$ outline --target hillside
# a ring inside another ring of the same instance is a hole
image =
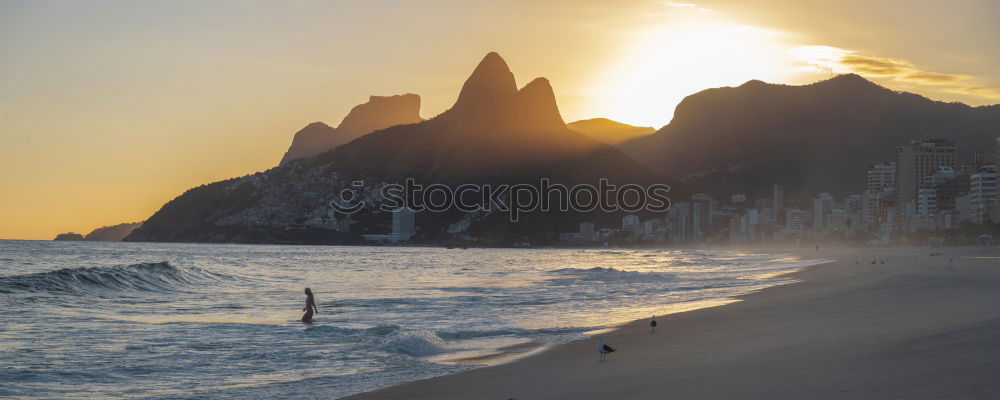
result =
[[[960,159],[969,160],[975,150],[993,152],[995,139],[1000,133],[1000,105],[972,107],[959,103],[943,103],[909,93],[892,91],[851,73],[804,86],[778,85],[753,80],[739,86],[710,89],[688,96],[677,107],[672,122],[652,135],[633,140],[620,146],[630,156],[674,178],[721,197],[734,193],[766,195],[774,183],[784,184],[787,195],[815,196],[818,192],[830,192],[838,197],[863,191],[866,170],[874,163],[895,160],[895,147],[926,136],[957,141]]]
[[[599,180],[644,185],[669,181],[604,143],[567,128],[558,110],[552,88],[546,79],[538,78],[519,89],[504,59],[492,52],[483,59],[465,83],[454,105],[442,114],[423,122],[394,126],[370,133],[328,152],[245,177],[218,182],[192,189],[166,205],[126,239],[136,241],[184,241],[298,243],[350,243],[359,241],[361,234],[386,232],[390,216],[385,212],[369,209],[350,216],[350,221],[332,214],[328,203],[339,198],[341,191],[361,182],[360,197],[372,201],[382,185],[412,179],[421,184],[442,184],[453,188],[465,184],[539,184],[544,177],[554,183],[597,185]],[[536,242],[556,239],[559,232],[575,231],[581,219],[617,224],[618,213],[584,213],[538,212],[523,216],[521,221],[511,223],[507,214],[495,212],[464,212],[450,208],[442,212],[419,212],[417,241],[439,242],[453,235],[470,235],[496,243],[513,243],[527,237]]]
[[[577,121],[567,124],[568,128],[586,135],[610,145],[616,146],[634,139],[655,133],[656,129],[648,127],[635,126],[615,121],[605,118],[595,118],[593,119],[583,120]]]

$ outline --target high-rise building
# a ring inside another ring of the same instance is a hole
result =
[[[850,221],[850,225],[852,229],[863,224],[864,222],[864,201],[861,195],[854,194],[847,196],[844,203],[847,214]]]
[[[870,191],[874,193],[883,193],[891,190],[894,184],[896,165],[894,162],[885,162],[871,166],[867,173],[867,178],[866,191]]]
[[[633,232],[639,229],[640,224],[638,216],[634,215],[625,215],[622,220],[622,229],[626,231],[631,231]]]
[[[990,213],[993,204],[996,200],[998,195],[998,167],[994,165],[992,166],[985,166],[981,168],[979,173],[972,175],[970,179],[970,205],[972,213],[972,220],[977,223],[983,223],[989,221]]]
[[[935,171],[931,174],[926,177],[924,187],[931,188],[943,184],[950,180],[955,178],[956,174],[955,169],[951,167],[947,166],[941,166]]]
[[[405,241],[410,239],[415,232],[415,214],[413,210],[402,206],[400,209],[393,211],[392,222],[392,233],[391,235],[394,241]]]
[[[981,167],[988,165],[996,164],[996,159],[994,155],[990,154],[988,157],[986,153],[980,151],[975,151],[973,154],[973,158],[972,162],[963,162],[958,170],[961,174],[970,175],[977,173]]]
[[[704,234],[709,232],[713,227],[713,222],[711,217],[714,212],[717,205],[715,200],[705,194],[697,194],[692,195],[691,202],[693,207],[695,222],[694,227],[697,234]]]
[[[938,210],[936,188],[922,188],[918,190],[917,207],[917,214],[923,217],[931,217],[935,216]]]
[[[995,159],[999,164],[1000,162],[1000,136],[998,136],[995,141],[995,152],[994,150]]]
[[[956,148],[954,143],[943,139],[925,139],[920,142],[897,147],[896,156],[896,170],[895,174],[897,202],[901,205],[916,201],[918,189],[926,186],[926,177],[932,174],[941,166],[956,168]]]
[[[833,209],[833,197],[828,193],[820,193],[817,198],[813,198],[813,225],[814,231],[822,230],[828,223],[828,218]]]
[[[774,184],[773,187],[772,203],[772,207],[775,211],[777,213],[784,209],[784,189],[783,185],[778,184]]]
[[[845,209],[838,208],[834,208],[827,214],[824,226],[827,231],[831,231],[846,232],[849,218],[848,214]]]
[[[684,202],[673,203],[667,213],[667,224],[670,228],[671,241],[676,242],[683,242],[692,239],[691,228],[691,220],[690,203]]]
[[[862,221],[865,226],[875,226],[882,219],[884,208],[884,203],[890,201],[894,196],[896,173],[896,164],[893,162],[881,162],[870,167],[866,174],[866,189],[862,196]]]
[[[590,222],[584,222],[579,224],[579,234],[582,239],[586,241],[591,241],[595,240],[595,227],[594,223]]]
[[[796,232],[800,232],[804,230],[807,217],[807,212],[797,208],[793,208],[786,211],[786,230]]]

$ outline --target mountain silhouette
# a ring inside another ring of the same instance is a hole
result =
[[[568,128],[562,119],[549,81],[538,77],[519,89],[507,63],[496,53],[488,53],[465,82],[453,107],[428,120],[379,129],[321,154],[263,172],[197,187],[169,202],[128,237],[128,241],[257,242],[278,243],[350,243],[360,241],[360,233],[386,232],[387,215],[375,209],[350,215],[351,228],[348,233],[330,228],[328,204],[357,182],[366,183],[359,197],[371,199],[377,192],[378,183],[401,182],[411,178],[422,184],[441,184],[453,187],[465,184],[539,184],[543,177],[556,184],[597,184],[602,178],[616,184],[670,183],[664,177],[626,156],[620,150]],[[418,240],[429,242],[446,240],[452,234],[473,235],[497,243],[512,243],[529,237],[534,243],[557,240],[559,232],[576,231],[581,220],[606,225],[619,223],[620,214],[595,211],[589,213],[533,212],[514,224],[505,213],[469,213],[450,210],[418,213]],[[673,188],[670,195],[686,193]]]
[[[954,140],[957,144],[960,160],[971,159],[974,150],[993,152],[995,139],[1000,133],[1000,105],[973,107],[963,104],[934,101],[915,94],[889,90],[854,74],[846,74],[827,80],[801,86],[770,84],[754,80],[739,86],[710,89],[686,97],[676,108],[673,120],[654,134],[629,141],[620,146],[630,156],[678,180],[720,197],[736,193],[767,196],[773,184],[784,184],[786,195],[813,196],[824,191],[839,196],[863,192],[866,170],[875,163],[894,160],[896,146],[905,145],[924,136]]]
[[[566,124],[570,129],[582,133],[612,146],[616,146],[631,140],[654,133],[656,129],[648,127],[635,126],[615,121],[605,118],[593,118],[595,119],[582,120]]]
[[[306,158],[325,152],[373,131],[396,125],[415,123],[423,119],[419,116],[420,98],[416,93],[391,96],[371,96],[368,102],[354,107],[344,118],[337,128],[333,128],[321,122],[315,122],[308,125],[295,134],[291,145],[279,163],[283,165],[295,159]]]
[[[464,182],[513,182],[544,177],[596,183],[598,177],[638,183],[661,182],[660,177],[614,148],[567,127],[560,114],[551,85],[545,78],[534,79],[519,90],[506,62],[496,53],[489,53],[478,65],[465,83],[454,105],[438,116],[416,124],[395,126],[369,134],[309,161],[314,164],[332,164],[340,171],[349,171],[390,181],[408,178],[429,182],[453,183]]]
[[[120,241],[137,228],[142,225],[143,222],[124,223],[108,226],[100,227],[95,229],[85,236],[85,240],[90,241],[106,241],[115,242]]]

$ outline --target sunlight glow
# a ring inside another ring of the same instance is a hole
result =
[[[788,51],[794,58],[804,64],[800,69],[804,71],[821,73],[825,72],[836,73],[845,73],[850,71],[844,68],[841,63],[842,58],[852,52],[831,46],[802,46]]]
[[[614,120],[658,128],[668,123],[673,114],[673,108],[686,96],[709,88],[738,85],[752,79],[774,82],[783,80],[793,72],[793,64],[779,32],[726,22],[701,14],[688,20],[639,31],[621,56],[609,58],[616,61],[605,70],[593,88],[599,102],[591,108]]]

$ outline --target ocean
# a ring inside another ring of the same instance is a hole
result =
[[[513,359],[551,345],[588,337],[587,333],[656,314],[729,302],[731,297],[792,280],[775,275],[821,262],[786,255],[714,250],[517,249],[454,249],[411,247],[372,247],[0,241],[0,397],[49,398],[336,398],[384,386],[441,375]],[[304,287],[313,289],[319,311],[313,324],[299,322],[305,302]]]

